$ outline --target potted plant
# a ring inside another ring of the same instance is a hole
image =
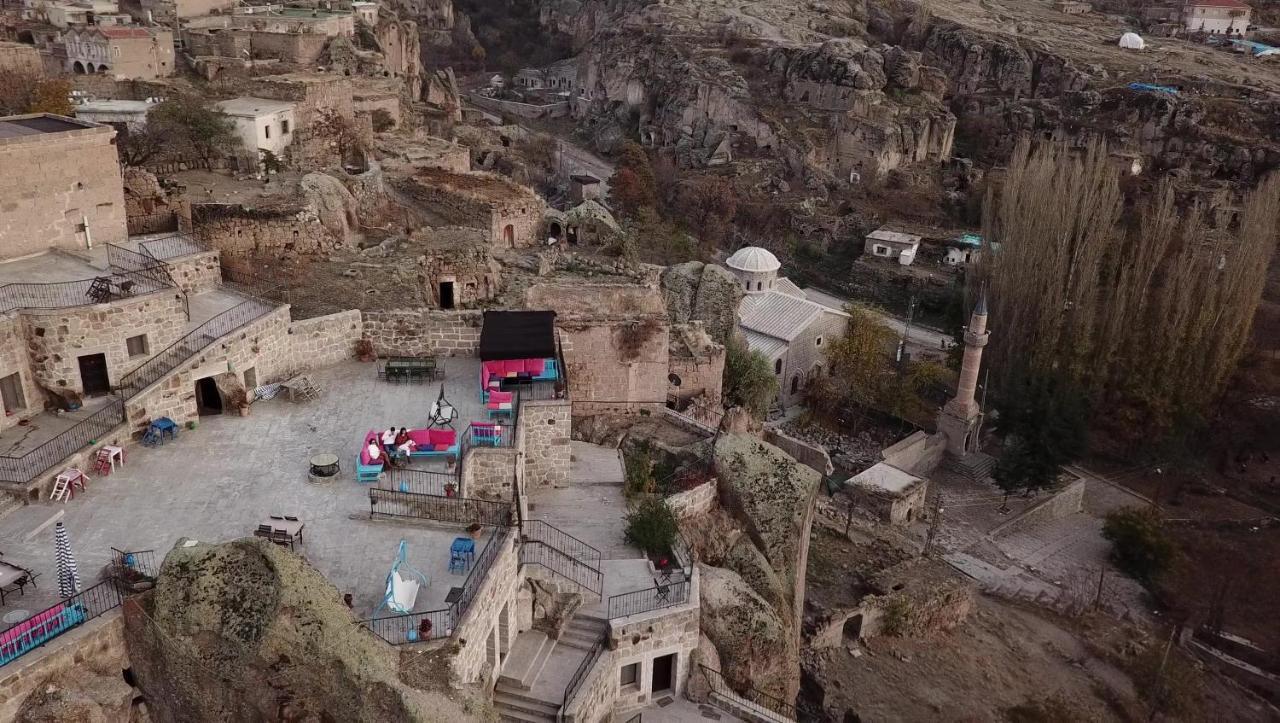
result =
[[[457,487],[456,483],[450,482],[444,485],[445,496],[451,498],[456,496]]]
[[[362,362],[371,362],[376,360],[376,356],[373,349],[372,341],[368,339],[359,339],[356,343],[356,350],[357,358]]]
[[[467,531],[473,540],[479,541],[483,529],[481,524],[479,522],[475,522],[468,526]]]
[[[240,416],[244,417],[249,415],[249,402],[247,394],[244,389],[236,389],[228,394],[228,404],[239,412]]]

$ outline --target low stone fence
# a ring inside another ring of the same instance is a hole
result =
[[[473,498],[512,501],[513,479],[519,451],[513,447],[471,447],[461,461],[462,469],[459,495]]]
[[[570,115],[570,105],[568,101],[562,101],[548,104],[538,105],[492,98],[475,93],[468,95],[469,101],[474,105],[494,112],[512,115],[528,119],[551,118],[564,117]]]
[[[44,687],[51,678],[67,675],[83,680],[95,672],[118,683],[121,707],[114,712],[122,714],[121,721],[128,718],[133,696],[132,688],[123,682],[120,671],[130,667],[124,637],[121,611],[117,609],[104,614],[80,627],[67,632],[36,649],[0,668],[0,721],[17,721],[20,708],[29,695]]]
[[[215,250],[210,250],[165,260],[171,277],[186,294],[196,294],[218,288],[222,283],[220,264],[220,253]]]
[[[331,365],[353,358],[356,353],[356,344],[363,336],[362,316],[360,310],[350,310],[292,322],[287,329],[287,359],[282,362],[284,368],[294,368],[303,371]]]
[[[481,311],[447,311],[424,309],[403,309],[386,311],[368,311],[364,313],[364,337],[372,342],[375,353],[381,356],[451,356],[474,357],[478,352],[483,315]]]
[[[691,489],[671,495],[665,499],[667,504],[678,518],[685,519],[705,514],[717,503],[717,483],[715,479],[711,479]]]
[[[827,452],[823,447],[805,442],[772,428],[765,428],[763,436],[764,441],[777,447],[798,461],[825,476],[831,475],[834,471],[834,467]]]
[[[927,476],[941,463],[946,447],[945,437],[940,434],[931,435],[923,431],[917,431],[881,451],[880,456],[883,461],[899,469],[918,476]]]
[[[1077,478],[1066,486],[1052,493],[1048,498],[1036,503],[1017,516],[992,529],[987,535],[992,539],[1021,530],[1033,525],[1063,518],[1083,511],[1084,479]]]

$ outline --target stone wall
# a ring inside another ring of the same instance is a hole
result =
[[[105,355],[109,379],[114,386],[123,376],[174,342],[185,333],[187,322],[186,305],[182,295],[169,289],[154,293],[92,306],[57,310],[24,312],[27,348],[37,383],[54,390],[68,390],[83,393],[78,357],[100,353]],[[131,356],[128,352],[126,337],[146,335],[146,353]]]
[[[669,364],[669,327],[665,320],[637,318],[628,320],[564,321],[558,323],[568,373],[569,395],[574,401],[576,414],[584,415],[617,412],[627,413],[645,409],[655,412],[665,407]]]
[[[455,681],[464,684],[493,682],[498,674],[498,650],[507,651],[518,633],[516,612],[518,595],[523,582],[519,572],[517,536],[513,530],[507,528],[496,533],[504,537],[493,542],[503,545],[453,636],[460,647],[450,663]]]
[[[880,458],[887,463],[916,476],[927,476],[941,463],[946,447],[945,435],[939,434],[931,435],[923,431],[917,431],[881,451]]]
[[[820,446],[810,444],[785,434],[775,428],[764,428],[763,439],[767,442],[781,449],[801,463],[825,476],[832,475],[834,467],[826,450]]]
[[[700,574],[696,565],[690,582],[689,603],[678,606],[610,621],[609,640],[613,661],[612,680],[617,692],[614,708],[620,711],[646,706],[652,702],[653,663],[656,658],[672,654],[676,655],[671,692],[677,696],[681,695],[689,675],[692,653],[698,647],[700,632]],[[639,675],[635,686],[619,687],[621,667],[635,663],[639,663]]]
[[[669,359],[669,394],[682,400],[686,400],[703,394],[711,402],[718,403],[721,397],[721,393],[726,352],[724,346],[717,346],[712,353],[700,356],[671,355]]]
[[[537,105],[513,101],[496,99],[475,93],[470,93],[469,98],[470,102],[475,106],[499,113],[527,119],[556,118],[568,116],[570,112],[570,104],[566,101]]]
[[[1047,498],[1037,503],[1017,516],[991,530],[989,537],[996,538],[1033,526],[1049,522],[1082,512],[1083,508],[1083,498],[1086,485],[1083,479],[1077,478]]]
[[[514,448],[471,447],[463,457],[460,496],[472,498],[511,500],[514,470],[517,463],[519,452]]]
[[[309,65],[318,61],[330,39],[327,35],[314,33],[270,32],[252,31],[251,36],[252,53],[255,58],[277,58],[283,62]]]
[[[677,517],[683,520],[696,518],[709,512],[717,503],[717,480],[711,479],[691,489],[671,495],[665,500]]]
[[[778,379],[780,398],[785,407],[802,403],[805,383],[811,375],[819,373],[825,361],[826,348],[837,339],[843,336],[848,320],[847,316],[833,312],[823,314],[798,334],[788,345],[783,357],[783,367]]]
[[[349,310],[328,315],[292,322],[286,332],[288,336],[283,359],[279,360],[279,369],[296,369],[300,371],[328,366],[353,358],[356,353],[356,343],[363,337],[363,325],[360,310]]]
[[[570,477],[571,455],[571,418],[573,406],[568,399],[552,400],[524,401],[520,406],[517,424],[518,445],[524,456],[524,479],[526,485],[534,487],[559,487],[568,485]]]
[[[106,125],[78,124],[86,126],[67,131],[14,136],[0,139],[0,169],[23,169],[27,172],[0,174],[0,259],[24,256],[52,247],[83,250],[93,243],[122,242],[127,239],[126,212],[114,130]]]
[[[39,52],[34,46],[16,43],[0,42],[0,74],[28,74],[39,77],[43,75],[43,64]]]
[[[325,227],[314,210],[301,205],[279,208],[248,208],[240,205],[208,203],[204,204],[192,204],[193,234],[197,240],[213,249],[220,251],[224,257],[264,253],[294,252],[301,254],[315,254],[326,253],[346,246],[345,239],[337,236]]]
[[[393,356],[451,356],[474,357],[478,352],[483,316],[482,311],[442,311],[422,309],[364,312],[364,337],[372,342],[375,354]]]
[[[23,323],[16,311],[0,316],[0,379],[13,374],[19,374],[24,405],[22,408],[10,409],[6,408],[0,409],[0,431],[15,425],[21,420],[37,414],[43,410],[45,398],[32,373],[30,358],[28,354]]]
[[[222,285],[220,262],[220,254],[217,249],[164,260],[168,267],[170,275],[182,290],[188,294],[194,294],[216,289]]]
[[[0,721],[16,721],[18,713],[27,697],[53,679],[85,679],[87,671],[93,671],[121,682],[121,671],[130,667],[123,632],[122,615],[118,608],[66,633],[0,668]]]

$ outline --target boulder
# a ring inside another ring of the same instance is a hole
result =
[[[356,625],[334,586],[299,556],[262,540],[244,539],[217,545],[198,544],[173,549],[166,557],[154,590],[132,598],[124,608],[125,636],[135,679],[146,698],[152,719],[160,723],[198,723],[234,720],[436,721],[473,719],[458,698],[410,687],[400,679],[399,656],[390,646]],[[440,676],[447,678],[447,659],[440,659]]]
[[[19,710],[15,723],[112,723],[129,720],[134,691],[119,675],[107,675],[80,667],[74,674],[43,685],[28,696]]]
[[[799,665],[795,637],[788,621],[784,620],[770,604],[762,598],[734,571],[716,567],[702,567],[700,584],[701,628],[709,642],[713,644],[720,662],[719,669],[731,686],[740,689],[751,687],[786,700],[792,700],[799,685]]]
[[[721,266],[694,261],[667,267],[662,273],[660,283],[670,319],[673,324],[685,324],[694,321],[701,321],[706,332],[716,343],[726,344],[737,328],[737,308],[743,293],[737,278],[728,270]]]
[[[321,173],[309,173],[301,179],[301,189],[308,205],[314,212],[322,225],[337,241],[347,246],[357,246],[357,203],[350,191],[337,178]]]

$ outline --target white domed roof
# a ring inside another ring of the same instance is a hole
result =
[[[780,263],[774,254],[764,248],[749,246],[738,250],[727,259],[726,264],[732,269],[745,272],[774,272],[780,268]]]

